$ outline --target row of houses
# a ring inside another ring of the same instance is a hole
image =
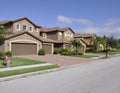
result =
[[[7,28],[8,31],[12,33],[10,34],[5,36],[6,38],[5,43],[1,46],[0,47],[0,51],[2,52],[11,51],[13,55],[34,55],[38,54],[39,49],[44,49],[47,54],[53,54],[54,50],[57,49],[59,50],[66,49],[70,51],[73,51],[74,49],[72,45],[70,45],[70,42],[75,39],[80,41],[82,45],[80,52],[84,53],[86,50],[92,47],[92,44],[91,39],[97,35],[93,34],[78,34],[74,32],[71,28],[62,28],[58,27],[48,28],[37,25],[27,18],[25,16],[24,18],[20,18],[16,20],[6,20],[0,21],[0,24]]]

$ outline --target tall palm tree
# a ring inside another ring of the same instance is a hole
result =
[[[74,48],[75,47],[76,54],[78,54],[79,48],[83,45],[79,42],[81,41],[74,40],[72,41],[71,42],[71,46],[72,44]]]
[[[99,37],[92,38],[93,45],[93,49],[97,51],[99,46],[100,46],[101,43],[105,48],[106,42],[106,38],[98,36]]]

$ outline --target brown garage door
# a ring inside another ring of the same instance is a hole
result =
[[[47,44],[43,44],[43,46],[42,46],[45,51],[46,54],[51,54],[52,52],[52,45]]]
[[[33,55],[37,54],[37,44],[33,43],[12,43],[11,46],[12,50],[12,54],[15,55]]]

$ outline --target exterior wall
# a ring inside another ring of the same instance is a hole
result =
[[[13,33],[16,33],[20,31],[23,31],[23,25],[25,24],[27,26],[27,30],[25,31],[29,31],[31,33],[39,36],[39,29],[38,27],[37,30],[38,28],[37,32],[35,29],[36,27],[27,20],[25,19],[23,20],[21,20],[17,22],[13,23]],[[16,30],[16,25],[19,24],[20,26],[20,30]],[[33,31],[30,31],[30,27],[34,28],[33,29]]]
[[[72,48],[70,44],[64,44],[64,49],[68,49],[66,50],[71,51],[72,49],[70,48]]]
[[[82,45],[79,51],[81,53],[85,53],[86,49],[86,44],[80,39],[84,39],[82,38],[74,38],[79,41],[80,41],[80,42]]]
[[[91,44],[91,41],[92,37],[84,37],[84,41],[88,43],[86,44]]]
[[[59,44],[61,43],[57,44],[54,44],[54,48],[60,50],[64,49],[63,48],[63,44]]]
[[[8,32],[14,33],[13,32],[13,24],[11,23],[4,26],[6,27],[6,28]]]
[[[66,41],[70,41],[73,40],[73,35],[74,33],[70,30],[68,30],[63,33],[64,37],[65,42]]]
[[[58,37],[58,40],[61,41],[62,41],[64,37],[63,32],[58,31],[60,32],[57,33]]]
[[[47,33],[47,38],[54,40],[58,40],[58,32],[56,31],[52,32]]]
[[[5,45],[4,43],[1,47],[0,45],[0,52],[4,52],[4,45]]]
[[[40,51],[38,50],[42,48],[42,43],[38,40],[27,34],[23,34],[23,35],[18,36],[5,41],[5,53],[7,51],[11,51],[11,43],[14,42],[18,42],[18,43],[23,42],[26,43],[24,42],[29,43],[36,43],[37,45],[37,52]]]

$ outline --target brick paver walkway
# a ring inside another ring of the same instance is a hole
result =
[[[88,58],[82,58],[78,57],[64,56],[58,55],[46,54],[45,56],[31,55],[19,56],[19,57],[32,59],[37,60],[43,61],[54,64],[58,64],[60,66],[66,66],[70,65],[77,64],[84,62],[88,62],[93,61],[98,59]]]

